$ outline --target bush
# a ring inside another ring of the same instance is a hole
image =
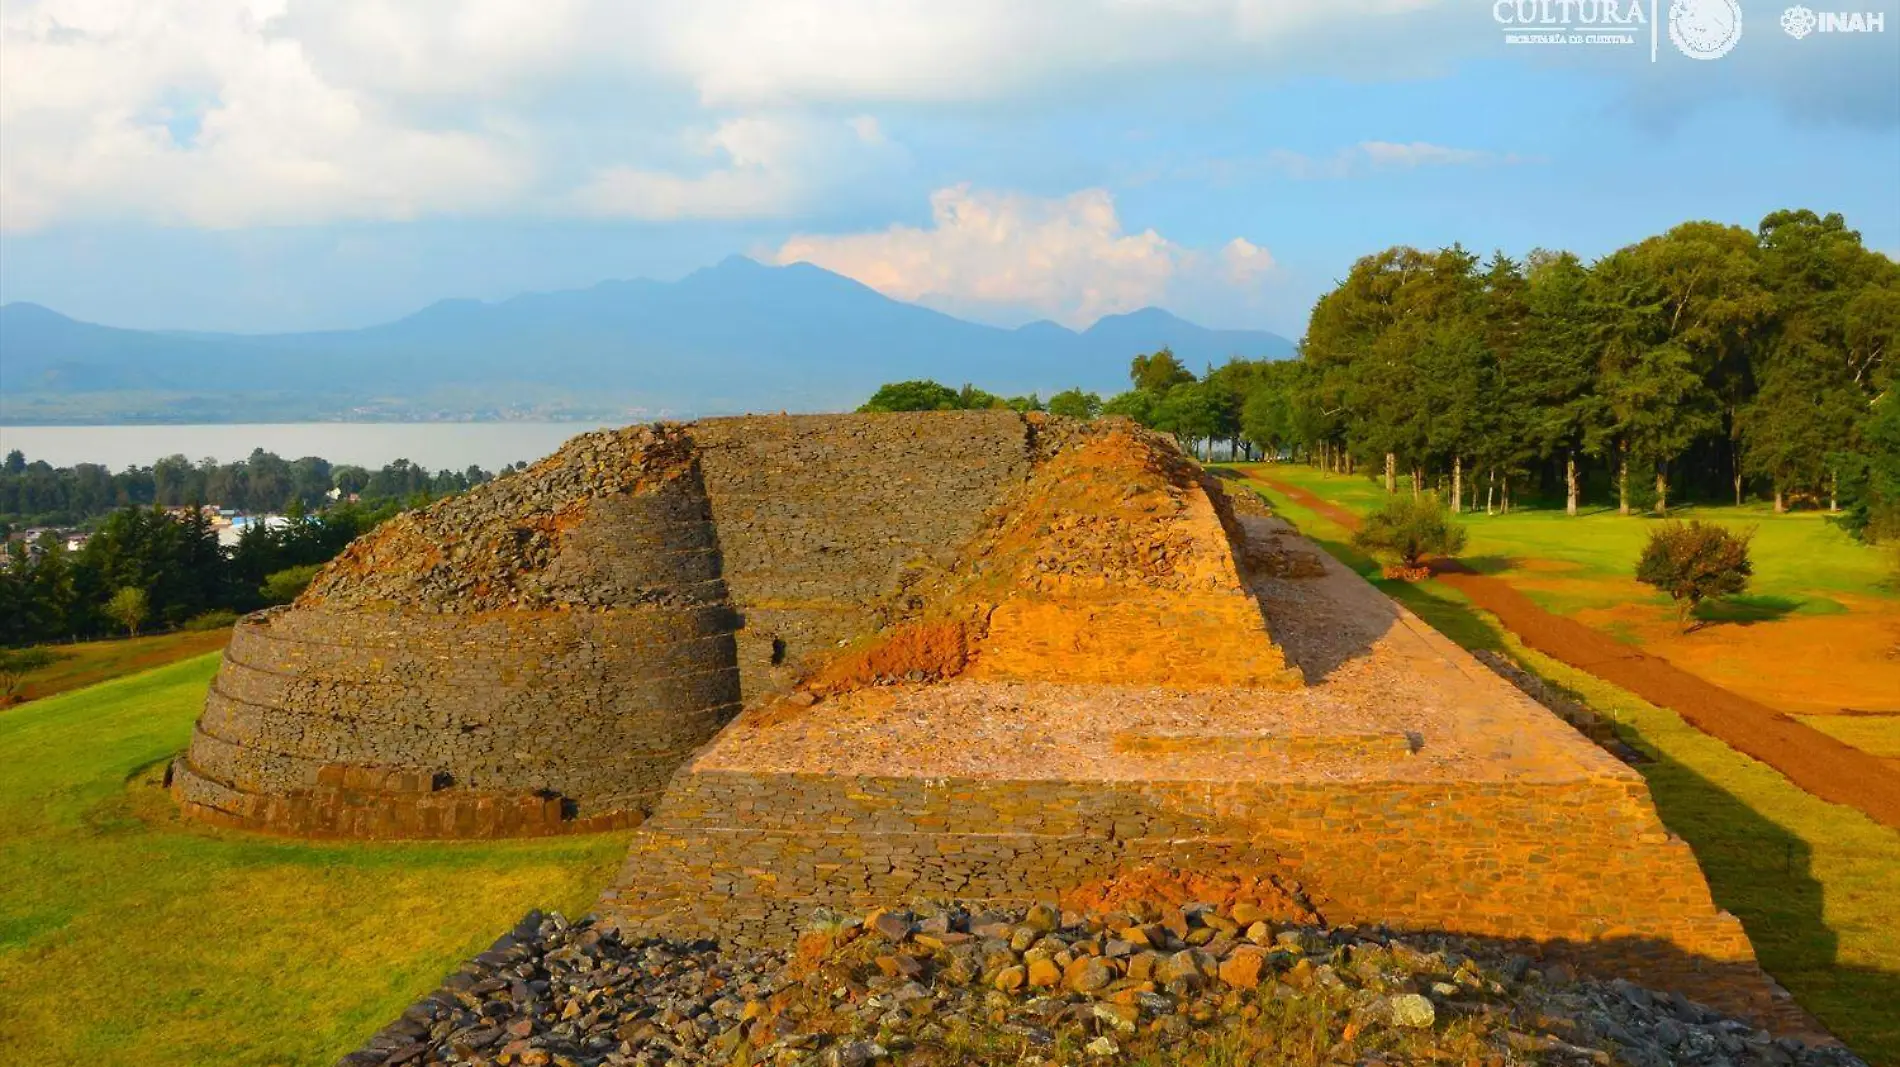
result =
[[[312,564],[288,568],[267,575],[259,592],[269,604],[287,604],[296,599],[312,581],[322,565]]]
[[[965,406],[963,396],[946,386],[932,380],[912,380],[886,384],[880,387],[866,403],[859,408],[858,412],[896,412],[956,410]]]
[[[1398,497],[1388,502],[1384,508],[1367,517],[1352,539],[1354,545],[1377,556],[1394,557],[1407,569],[1417,569],[1426,555],[1454,556],[1464,549],[1467,538],[1466,531],[1451,516],[1444,504],[1433,494],[1414,498]]]
[[[129,636],[136,637],[140,626],[149,619],[151,612],[150,597],[144,589],[136,586],[128,586],[118,589],[104,607],[105,615],[125,627]]]
[[[26,675],[50,665],[62,657],[43,647],[30,647],[25,649],[0,650],[0,705],[11,703],[24,681]]]
[[[219,609],[201,613],[187,620],[182,626],[183,631],[202,632],[223,630],[234,626],[238,617],[235,611]]]
[[[1652,531],[1636,568],[1636,579],[1668,594],[1677,605],[1679,625],[1686,631],[1694,611],[1703,601],[1743,592],[1753,571],[1748,552],[1752,531],[1737,533],[1721,525],[1693,520],[1667,522]]]

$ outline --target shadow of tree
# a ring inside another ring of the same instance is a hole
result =
[[[1779,620],[1801,608],[1804,602],[1796,598],[1773,595],[1739,594],[1701,602],[1691,614],[1697,621],[1704,624],[1723,623],[1749,624]]]
[[[1515,569],[1522,565],[1522,561],[1514,557],[1500,555],[1462,556],[1459,561],[1472,572],[1483,575],[1495,575]]]
[[[1827,887],[1813,874],[1811,845],[1765,812],[1670,756],[1630,721],[1615,721],[1618,736],[1650,759],[1640,767],[1665,826],[1691,846],[1717,904],[1741,920],[1763,968],[1796,994],[1797,1003],[1871,1063],[1900,1065],[1900,1013],[1883,1006],[1900,1005],[1900,973],[1841,960],[1840,938],[1826,914]],[[1468,650],[1505,648],[1499,628],[1447,590],[1432,583],[1375,583],[1439,631]],[[1569,698],[1588,703],[1584,696],[1545,678],[1547,684]]]

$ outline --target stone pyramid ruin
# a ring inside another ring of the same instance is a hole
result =
[[[791,937],[815,909],[859,910],[907,899],[1088,904],[1129,885],[1250,884],[1294,916],[1572,946],[1583,965],[1633,972],[1731,1004],[1765,989],[1739,924],[1716,906],[1687,846],[1664,830],[1641,777],[1271,517],[1231,497],[1166,439],[1115,419],[1086,423],[986,411],[893,415],[743,417],[585,434],[535,466],[384,524],[329,565],[297,602],[241,621],[172,786],[186,814],[222,825],[296,835],[386,838],[530,835],[636,825],[626,866],[602,899],[602,915],[625,930],[764,941]]]

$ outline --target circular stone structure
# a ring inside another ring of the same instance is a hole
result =
[[[326,567],[296,604],[247,616],[236,629],[188,751],[172,768],[172,788],[187,814],[217,823],[310,836],[463,837],[535,835],[632,824],[650,809],[675,769],[738,711],[740,690],[734,635],[739,619],[728,601],[715,528],[695,451],[683,427],[640,427],[580,436],[536,466],[386,523]]]

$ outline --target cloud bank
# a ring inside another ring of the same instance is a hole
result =
[[[778,263],[809,262],[857,280],[892,297],[981,318],[1050,318],[1073,327],[1085,327],[1101,317],[1163,302],[1171,288],[1184,284],[1219,285],[1242,289],[1263,284],[1275,267],[1269,251],[1238,236],[1213,254],[1187,248],[1151,230],[1126,233],[1110,193],[1098,187],[1051,199],[956,185],[931,194],[931,223],[925,227],[896,225],[880,231],[837,235],[799,234],[785,241],[769,258]]]
[[[1473,56],[1509,62],[1593,62],[1504,53],[1487,7],[1445,0],[1070,0],[662,0],[155,0],[0,0],[0,228],[23,230],[70,222],[125,221],[199,227],[235,227],[484,214],[680,219],[782,218],[820,200],[878,186],[905,157],[879,120],[881,110],[980,104],[1029,107],[1133,82],[1182,85],[1212,76],[1240,85],[1310,75],[1377,81],[1440,74]],[[1655,92],[1658,79],[1700,78],[1686,93],[1772,95],[1826,119],[1892,125],[1900,116],[1890,52],[1801,49],[1762,27],[1734,63],[1603,68],[1656,107],[1682,111],[1679,95]],[[1365,141],[1349,159],[1283,158],[1283,169],[1322,176],[1356,167],[1393,169],[1477,162],[1452,147]]]

